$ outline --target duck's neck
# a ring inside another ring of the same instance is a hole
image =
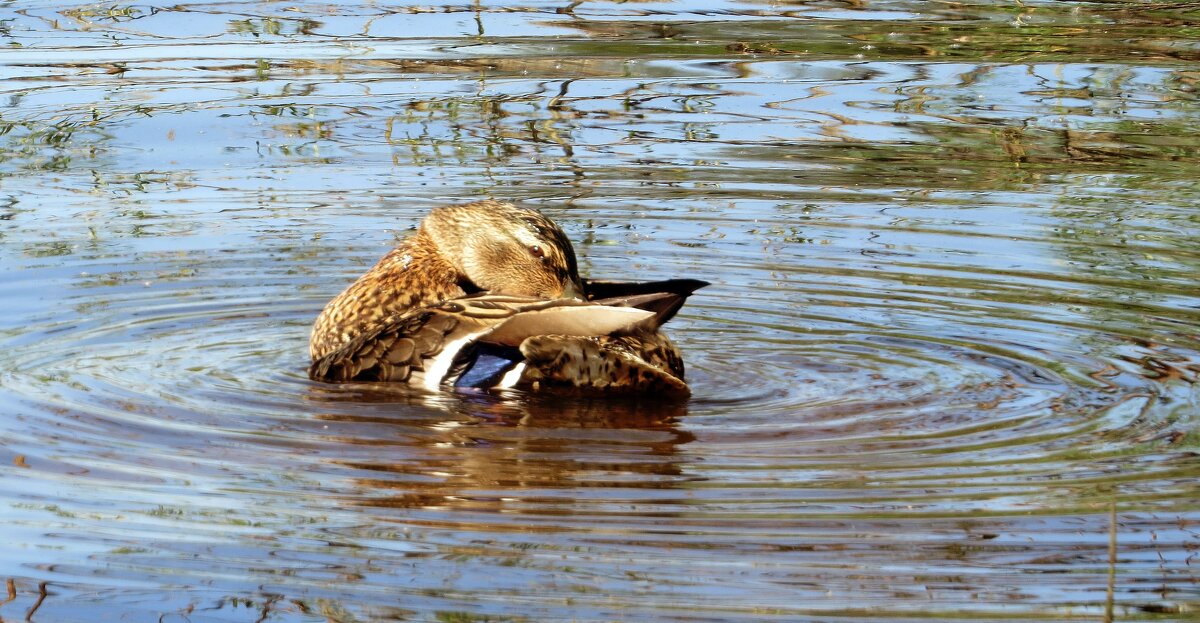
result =
[[[467,293],[460,281],[459,272],[441,255],[426,232],[419,231],[381,258],[372,268],[326,305],[314,324],[310,340],[310,353],[315,360],[340,347],[385,318],[463,295]]]

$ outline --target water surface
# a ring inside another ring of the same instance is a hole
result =
[[[188,1],[171,6],[15,1],[0,2],[0,465],[0,618],[88,622],[107,616],[169,621],[601,621],[1194,620],[1198,603],[1200,275],[1200,9],[1192,2],[554,2],[430,4]],[[711,281],[671,323],[695,396],[687,404],[430,394],[399,388],[313,384],[305,378],[307,330],[320,307],[438,205],[486,196],[521,202],[553,216],[575,241],[584,274],[612,278],[694,277]]]

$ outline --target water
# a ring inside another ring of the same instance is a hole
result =
[[[323,621],[601,621],[1194,620],[1198,606],[1200,333],[1200,138],[1200,10],[1194,2],[533,2],[394,6],[389,3],[222,2],[162,6],[0,1],[0,386],[0,615],[4,620]],[[710,280],[669,327],[685,355],[694,396],[688,404],[481,397],[313,384],[305,378],[307,329],[322,305],[415,225],[429,207],[487,196],[517,201],[552,215],[576,242],[583,273],[597,277]]]

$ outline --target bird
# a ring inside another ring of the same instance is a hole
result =
[[[324,307],[314,323],[310,339],[310,379],[327,382],[375,381],[407,383],[434,391],[447,386],[462,390],[525,389],[593,393],[656,393],[667,396],[688,396],[683,360],[677,348],[659,328],[676,313],[694,291],[710,284],[694,278],[648,282],[623,282],[580,278],[572,243],[559,226],[538,211],[495,200],[434,208],[411,236],[398,245]]]

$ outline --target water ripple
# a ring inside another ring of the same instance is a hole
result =
[[[0,123],[0,377],[0,514],[10,538],[0,541],[1,617],[91,621],[101,609],[136,617],[284,620],[655,620],[1186,619],[1193,614],[1200,350],[1196,193],[1197,49],[1186,27],[1198,21],[1190,3],[924,3],[884,0],[866,3],[599,3],[401,7],[367,4],[186,3],[175,6],[8,3],[0,20],[7,106]],[[710,281],[668,327],[687,357],[690,403],[434,393],[380,385],[316,385],[305,377],[307,329],[322,304],[409,231],[430,207],[483,195],[536,206],[565,226],[587,275],[617,278],[699,277]]]

